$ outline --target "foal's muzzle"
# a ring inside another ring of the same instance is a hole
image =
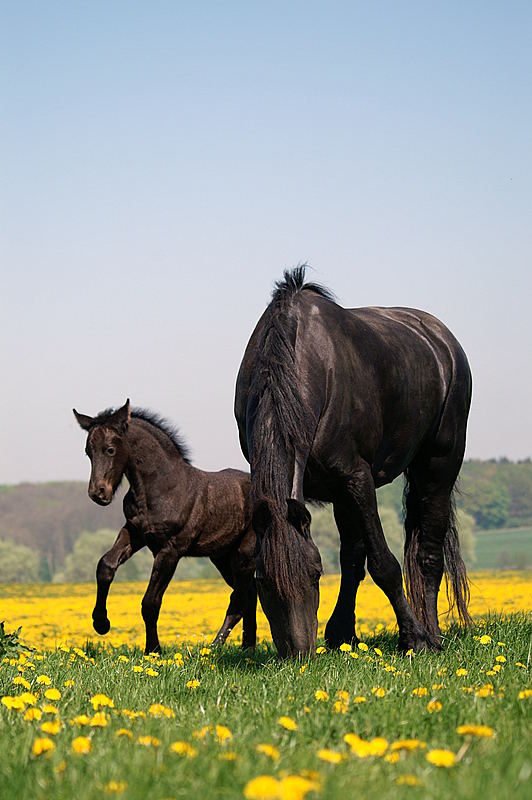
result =
[[[89,498],[99,505],[104,506],[109,505],[113,497],[112,486],[106,483],[100,483],[93,487],[89,487]]]

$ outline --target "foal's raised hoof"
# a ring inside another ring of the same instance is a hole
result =
[[[109,618],[106,617],[102,618],[93,618],[93,626],[96,632],[101,635],[104,635],[108,633],[110,629],[110,623]]]

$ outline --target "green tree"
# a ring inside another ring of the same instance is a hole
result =
[[[83,531],[75,542],[73,550],[65,559],[63,570],[54,576],[54,581],[83,582],[91,582],[95,580],[96,568],[99,559],[112,545],[116,539],[117,532],[110,529],[101,529],[95,532]],[[146,580],[149,576],[153,561],[151,553],[144,547],[127,562],[118,568],[115,580]]]
[[[35,551],[23,545],[19,545],[7,540],[0,540],[0,583],[23,582],[36,582],[39,577],[39,569],[40,563],[39,554]]]
[[[493,481],[484,480],[474,483],[469,490],[469,497],[466,506],[466,510],[473,515],[476,523],[481,528],[494,528],[503,527],[508,519],[510,504],[510,497],[507,486],[499,480]]]

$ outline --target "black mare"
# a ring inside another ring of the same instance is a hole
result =
[[[130,487],[123,501],[125,521],[114,545],[100,560],[97,567],[97,597],[93,615],[94,629],[102,635],[110,629],[106,606],[109,588],[118,567],[146,544],[154,556],[152,573],[142,604],[142,614],[146,628],[146,653],[160,650],[157,623],[163,595],[176,569],[179,559],[185,556],[208,556],[233,590],[223,625],[214,640],[215,645],[223,643],[234,626],[243,618],[243,647],[254,647],[256,640],[256,589],[253,575],[255,536],[251,523],[250,484],[249,474],[228,468],[219,472],[204,472],[191,465],[184,444],[176,433],[160,418],[146,411],[130,410],[129,400],[117,411],[104,411],[94,418],[73,411],[80,427],[88,432],[86,448],[92,467],[88,492],[93,501],[104,506],[110,503],[123,477],[127,478]]]
[[[355,640],[355,598],[366,568],[388,597],[397,616],[400,646],[403,650],[441,647],[436,598],[445,568],[459,616],[467,623],[468,584],[455,524],[453,490],[462,463],[471,393],[471,377],[467,359],[458,341],[441,322],[426,312],[405,308],[341,308],[324,287],[304,283],[304,266],[284,274],[248,343],[237,379],[235,411],[243,453],[250,463],[253,524],[258,537],[256,577],[260,600],[270,623],[273,639],[281,655],[303,655],[315,650],[321,560],[310,534],[310,517],[303,499],[332,502],[340,539],[341,586],[336,606],[325,630],[330,647]],[[403,473],[406,477],[405,576],[410,605],[405,596],[400,566],[386,543],[377,511],[375,490]]]

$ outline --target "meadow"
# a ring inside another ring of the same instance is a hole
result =
[[[391,610],[383,594],[366,578],[359,593],[358,630],[361,644],[330,653],[322,646],[323,625],[335,602],[337,576],[323,578],[320,611],[320,646],[315,660],[280,662],[271,644],[265,618],[259,614],[259,644],[254,652],[240,650],[238,628],[225,648],[213,649],[208,643],[222,619],[229,591],[218,580],[172,584],[164,599],[160,627],[163,654],[147,657],[142,654],[143,627],[140,615],[141,584],[116,584],[110,592],[109,611],[112,627],[108,637],[97,637],[90,625],[93,585],[1,586],[0,615],[10,631],[21,625],[25,650],[13,646],[0,663],[0,773],[2,798],[94,798],[108,797],[169,799],[202,797],[295,800],[300,798],[381,797],[494,797],[504,792],[520,799],[531,796],[532,766],[530,650],[532,638],[532,575],[525,573],[473,573],[471,609],[476,625],[464,632],[447,619],[443,653],[399,655]],[[447,606],[442,592],[440,609]]]

